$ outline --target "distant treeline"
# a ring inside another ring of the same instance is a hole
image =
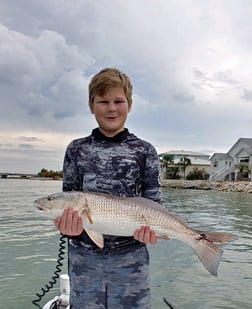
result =
[[[50,171],[46,170],[48,169],[42,168],[40,172],[37,175],[40,177],[49,178],[58,179],[63,177],[63,171],[58,171],[48,170]]]

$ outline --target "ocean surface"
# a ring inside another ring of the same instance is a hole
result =
[[[190,247],[180,242],[174,240],[166,241],[162,240],[155,245],[150,246],[152,298],[153,308],[157,309],[168,308],[163,301],[164,296],[175,309],[239,309],[247,309],[252,308],[252,194],[189,190],[163,189],[165,206],[185,218],[190,226],[197,229],[232,232],[238,237],[230,243],[223,245],[224,253],[220,265],[217,279],[210,275],[205,269]],[[35,293],[41,292],[41,288],[47,284],[55,270],[59,244],[59,235],[50,219],[42,218],[32,205],[35,199],[51,193],[61,191],[61,181],[22,180],[0,179],[0,309],[28,309],[37,308],[31,302],[36,298]],[[58,284],[41,300],[41,306],[54,296],[59,295]],[[66,272],[67,259],[65,259],[62,273]]]

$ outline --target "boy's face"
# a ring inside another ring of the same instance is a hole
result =
[[[114,87],[107,90],[102,96],[96,95],[94,98],[93,102],[89,102],[91,113],[93,113],[99,126],[101,132],[106,136],[111,137],[122,131],[124,129],[124,125],[126,121],[128,113],[129,113],[131,108],[131,104],[127,100],[123,88]]]

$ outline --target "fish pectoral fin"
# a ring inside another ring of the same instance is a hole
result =
[[[81,199],[81,203],[83,204],[80,210],[80,214],[85,215],[87,218],[90,224],[93,224],[92,216],[91,215],[91,211],[88,205],[88,203],[86,199]]]
[[[85,229],[86,232],[92,241],[101,249],[104,247],[104,239],[102,234],[91,229]]]
[[[86,211],[86,215],[88,220],[90,224],[93,224],[93,221],[91,216],[90,211]]]
[[[80,211],[80,215],[82,215],[87,218],[90,224],[93,224],[93,221],[89,210],[85,209]]]

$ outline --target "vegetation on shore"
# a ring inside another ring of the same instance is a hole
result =
[[[48,170],[44,168],[43,167],[39,173],[37,173],[37,176],[44,178],[48,178],[53,179],[55,180],[60,179],[63,177],[63,171],[57,171],[49,170],[48,172]]]
[[[181,172],[183,175],[184,180],[204,180],[208,178],[209,176],[205,170],[204,168],[200,169],[196,167],[192,168],[192,170],[186,176],[186,168],[191,165],[192,165],[190,158],[186,157],[187,156],[182,157],[178,163],[174,163],[174,156],[172,155],[163,155],[161,159],[161,164],[163,164],[165,171],[165,178],[168,179],[181,179]]]

